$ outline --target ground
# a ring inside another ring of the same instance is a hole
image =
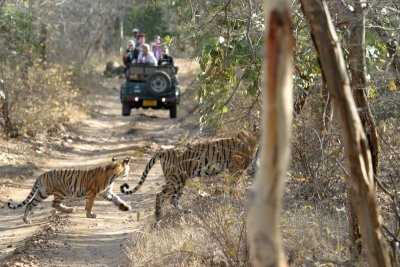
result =
[[[134,195],[126,196],[119,193],[119,185],[126,181],[133,185],[138,182],[145,166],[153,153],[159,149],[172,146],[191,132],[197,130],[196,124],[187,119],[193,107],[192,102],[184,100],[188,93],[187,86],[196,68],[193,63],[185,60],[176,60],[179,69],[178,78],[182,92],[182,103],[178,108],[178,119],[170,120],[168,110],[132,110],[132,115],[128,117],[121,116],[121,104],[119,100],[119,88],[123,78],[103,78],[99,69],[97,76],[98,80],[93,87],[84,89],[96,95],[93,99],[90,115],[86,116],[79,112],[73,113],[71,120],[73,124],[62,131],[61,135],[52,136],[42,135],[32,138],[0,139],[0,261],[2,266],[131,266],[125,252],[129,239],[129,234],[138,230],[140,225],[152,223],[153,218],[155,193],[159,190],[163,179],[159,165],[155,166],[141,191]],[[6,205],[7,201],[19,202],[26,198],[30,191],[36,178],[45,171],[56,168],[88,168],[111,161],[112,156],[122,157],[132,156],[130,177],[117,180],[114,189],[133,209],[128,212],[121,212],[111,203],[99,198],[95,200],[93,212],[97,214],[97,219],[86,218],[84,207],[85,200],[75,200],[68,203],[76,208],[75,214],[60,214],[51,207],[52,196],[40,204],[30,217],[32,224],[25,224],[22,219],[25,207],[11,211]]]

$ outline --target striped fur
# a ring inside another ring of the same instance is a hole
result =
[[[214,175],[225,169],[234,174],[242,173],[251,162],[256,151],[259,138],[259,133],[253,133],[242,131],[233,138],[224,138],[188,145],[184,150],[176,149],[172,149],[156,153],[150,160],[147,165],[137,186],[131,190],[125,190],[130,188],[126,182],[120,188],[122,193],[131,194],[139,190],[145,181],[151,169],[159,159],[166,181],[166,183],[156,197],[155,216],[158,221],[161,217],[161,206],[164,200],[170,199],[172,205],[180,211],[185,213],[189,211],[184,209],[178,203],[183,191],[185,185],[188,179],[197,176]]]
[[[16,209],[26,205],[23,222],[30,224],[29,215],[33,208],[50,195],[54,195],[53,207],[64,213],[72,213],[75,209],[62,204],[63,200],[67,198],[80,198],[87,197],[86,210],[86,214],[88,218],[96,218],[96,215],[91,213],[95,197],[98,193],[105,199],[114,203],[121,210],[128,211],[130,207],[111,191],[116,178],[122,175],[127,176],[130,170],[129,163],[130,158],[128,157],[122,160],[117,160],[114,156],[111,163],[107,165],[85,170],[81,169],[61,169],[48,171],[39,176],[34,185],[31,191],[25,200],[19,204],[13,206],[9,201],[7,206],[11,209]]]

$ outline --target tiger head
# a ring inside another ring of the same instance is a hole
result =
[[[261,133],[260,131],[251,131],[253,132],[242,130],[237,134],[237,138],[244,143],[245,143],[251,146],[251,147],[255,147],[257,146],[260,139]]]
[[[127,157],[121,160],[117,160],[116,156],[112,158],[112,162],[111,164],[107,166],[108,177],[116,176],[115,177],[122,175],[124,177],[128,176],[130,169],[129,163],[130,159],[130,157]]]

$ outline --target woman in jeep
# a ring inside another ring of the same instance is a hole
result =
[[[150,48],[148,44],[143,44],[142,50],[139,55],[138,58],[138,63],[146,64],[156,66],[158,65],[158,62],[154,55],[150,50]]]

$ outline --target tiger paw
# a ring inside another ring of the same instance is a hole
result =
[[[120,204],[119,207],[120,210],[123,211],[129,211],[130,209],[130,207],[125,204]]]
[[[87,218],[93,218],[93,219],[97,217],[96,214],[87,214]]]
[[[23,218],[23,221],[27,224],[31,224],[31,220],[30,220],[27,218]]]

